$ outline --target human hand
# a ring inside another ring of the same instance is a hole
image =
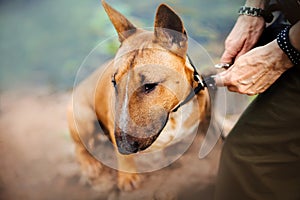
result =
[[[276,40],[275,40],[264,46],[255,48],[243,55],[239,57],[231,67],[227,70],[218,74],[216,77],[216,84],[219,86],[227,86],[230,91],[236,92],[244,94],[253,95],[264,92],[271,85],[281,76],[281,74],[294,65],[292,63],[284,52],[279,47]]]
[[[261,35],[263,31],[265,26],[265,22],[263,18],[261,17],[255,17],[243,15],[241,15],[237,20],[237,21],[234,27],[231,32],[228,36],[225,42],[225,50],[221,58],[221,63],[233,63],[235,59],[236,59],[250,50],[257,42]]]

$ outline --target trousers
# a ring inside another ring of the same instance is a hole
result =
[[[263,93],[259,95],[255,99],[244,112],[224,142],[216,184],[215,199],[220,200],[250,199],[259,200],[277,199],[292,200],[300,200],[300,66],[294,66],[288,70],[270,87]]]

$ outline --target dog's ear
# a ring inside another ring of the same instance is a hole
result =
[[[187,37],[182,20],[180,18],[170,7],[165,4],[161,4],[158,8],[156,14],[154,27],[154,31],[155,37],[154,41],[159,43],[161,45],[169,50],[173,51],[178,54],[182,56],[186,53],[187,47]]]
[[[115,28],[117,32],[119,37],[119,41],[122,42],[127,38],[136,32],[136,27],[124,16],[116,10],[109,5],[103,0],[102,0],[102,4],[107,14]]]

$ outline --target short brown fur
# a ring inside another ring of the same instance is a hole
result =
[[[149,147],[159,136],[168,122],[173,109],[184,100],[196,84],[193,78],[193,70],[186,65],[187,36],[182,22],[178,15],[165,4],[160,5],[156,13],[154,33],[138,29],[122,15],[102,0],[103,6],[118,33],[119,39],[122,44],[114,59],[101,67],[88,78],[81,83],[74,91],[74,100],[68,108],[68,116],[69,128],[76,147],[76,155],[83,173],[89,180],[93,180],[101,175],[103,167],[88,151],[90,139],[94,137],[95,123],[99,121],[105,130],[109,133],[109,137],[116,149],[119,170],[118,179],[118,188],[129,191],[136,188],[140,185],[141,179],[137,173],[128,173],[123,171],[135,172],[136,168],[132,155],[135,151],[141,151]],[[197,102],[198,112],[191,115],[189,120],[183,125],[188,128],[193,120],[202,120],[205,116],[206,110],[209,106],[208,90],[203,90],[190,102]],[[148,93],[144,89],[147,83],[157,83],[154,90]],[[177,121],[171,117],[172,126],[176,127]],[[132,150],[131,142],[138,145],[137,149]],[[128,105],[123,104],[129,93]],[[121,115],[126,106],[127,115]],[[172,31],[181,33],[174,35]],[[124,119],[127,123],[124,129]],[[139,67],[148,65],[150,67]],[[166,66],[161,68],[156,66]]]

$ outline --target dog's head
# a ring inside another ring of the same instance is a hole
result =
[[[179,16],[170,8],[164,4],[159,6],[156,13],[154,28],[154,32],[138,29],[121,14],[106,3],[102,1],[104,7],[118,34],[121,45],[114,59],[114,72],[112,75],[112,84],[114,85],[116,101],[115,102],[115,138],[120,153],[125,154],[131,154],[145,149],[151,145],[159,135],[167,123],[169,115],[188,95],[194,86],[193,75],[193,69],[186,63],[187,37],[183,24]]]

